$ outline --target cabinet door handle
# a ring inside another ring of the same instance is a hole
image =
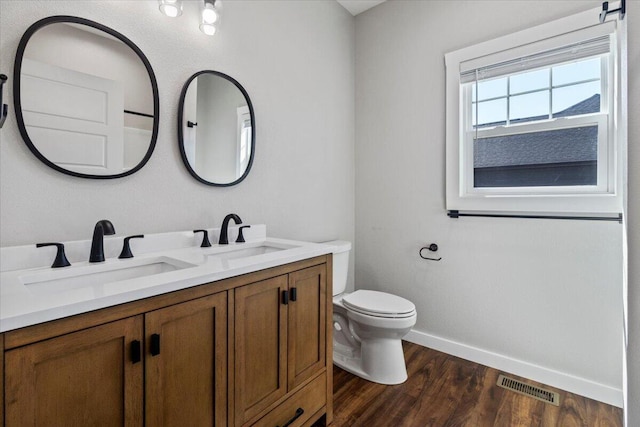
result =
[[[130,355],[132,363],[136,363],[140,362],[142,358],[141,353],[141,343],[139,340],[135,340],[131,342],[130,349]]]
[[[297,288],[293,287],[294,288],[290,288],[290,301],[295,302],[297,299]]]
[[[289,421],[285,423],[282,427],[287,427],[294,423],[298,418],[304,414],[304,410],[302,408],[298,408],[295,413],[295,414]]]
[[[150,351],[152,356],[155,356],[160,354],[160,335],[158,334],[152,334],[151,336]]]
[[[287,305],[289,301],[289,295],[288,291],[284,290],[283,292],[282,290],[282,304]]]

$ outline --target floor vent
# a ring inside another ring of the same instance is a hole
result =
[[[497,385],[504,388],[542,401],[546,403],[550,403],[558,407],[560,399],[558,393],[546,390],[538,387],[532,386],[517,380],[507,377],[503,375],[499,375]]]

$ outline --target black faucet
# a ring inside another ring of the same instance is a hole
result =
[[[103,239],[104,235],[111,235],[115,234],[115,230],[112,223],[108,220],[100,220],[95,224],[94,230],[89,261],[91,263],[97,262],[101,262],[105,261]]]
[[[223,244],[228,244],[228,228],[229,222],[232,218],[236,224],[242,224],[242,220],[238,215],[234,214],[229,214],[224,218],[220,233],[220,236],[218,244],[222,245]]]

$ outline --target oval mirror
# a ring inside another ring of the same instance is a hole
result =
[[[81,18],[68,16],[54,16],[40,20],[27,29],[19,44],[14,67],[14,100],[17,122],[22,136],[30,150],[45,164],[63,173],[79,177],[105,179],[127,176],[142,168],[151,156],[157,139],[159,103],[157,82],[150,64],[140,49],[122,34],[101,24]]]
[[[236,80],[225,74],[210,70],[198,72],[188,79],[181,92],[178,120],[178,132],[181,154],[184,162],[191,175],[204,184],[216,186],[230,186],[241,182],[248,174],[253,163],[255,140],[255,124],[253,107],[246,91]]]

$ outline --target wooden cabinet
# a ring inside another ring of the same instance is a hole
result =
[[[293,272],[289,276],[289,296],[290,302],[288,306],[288,388],[292,389],[298,386],[324,368],[326,364],[326,328],[327,324],[326,309],[327,292],[326,283],[326,269],[324,265]]]
[[[221,293],[175,305],[145,314],[146,369],[145,400],[146,426],[225,426],[227,421],[227,302],[226,293]]]
[[[287,391],[287,343],[285,338],[287,334],[287,312],[283,303],[283,297],[287,289],[287,276],[277,277],[235,289],[235,425],[241,425],[285,395]]]
[[[250,424],[272,405],[293,392],[300,386],[326,369],[326,334],[327,304],[326,265],[322,264],[235,289],[235,422],[236,426]],[[288,414],[283,411],[281,425],[296,414],[297,407]],[[300,421],[313,415],[309,408],[302,408],[306,415]],[[323,399],[314,403],[323,405],[326,400],[326,393]]]
[[[0,333],[0,427],[4,427],[4,384],[4,335]]]
[[[143,320],[141,315],[109,323],[36,343],[5,352],[6,425],[11,426],[141,426],[143,422],[142,399],[143,362],[133,363],[130,358],[132,342],[142,343]]]
[[[315,258],[121,305],[0,334],[0,377],[5,383],[0,388],[0,427],[7,426],[187,426],[284,425],[302,407],[305,411],[290,427],[308,425],[324,415],[331,420],[331,336],[327,323],[331,317],[330,255]]]
[[[7,352],[7,424],[37,426],[143,426],[143,418],[148,426],[176,426],[180,425],[223,426],[227,423],[226,373],[227,369],[227,303],[225,292],[160,309],[144,314],[28,345]]]

